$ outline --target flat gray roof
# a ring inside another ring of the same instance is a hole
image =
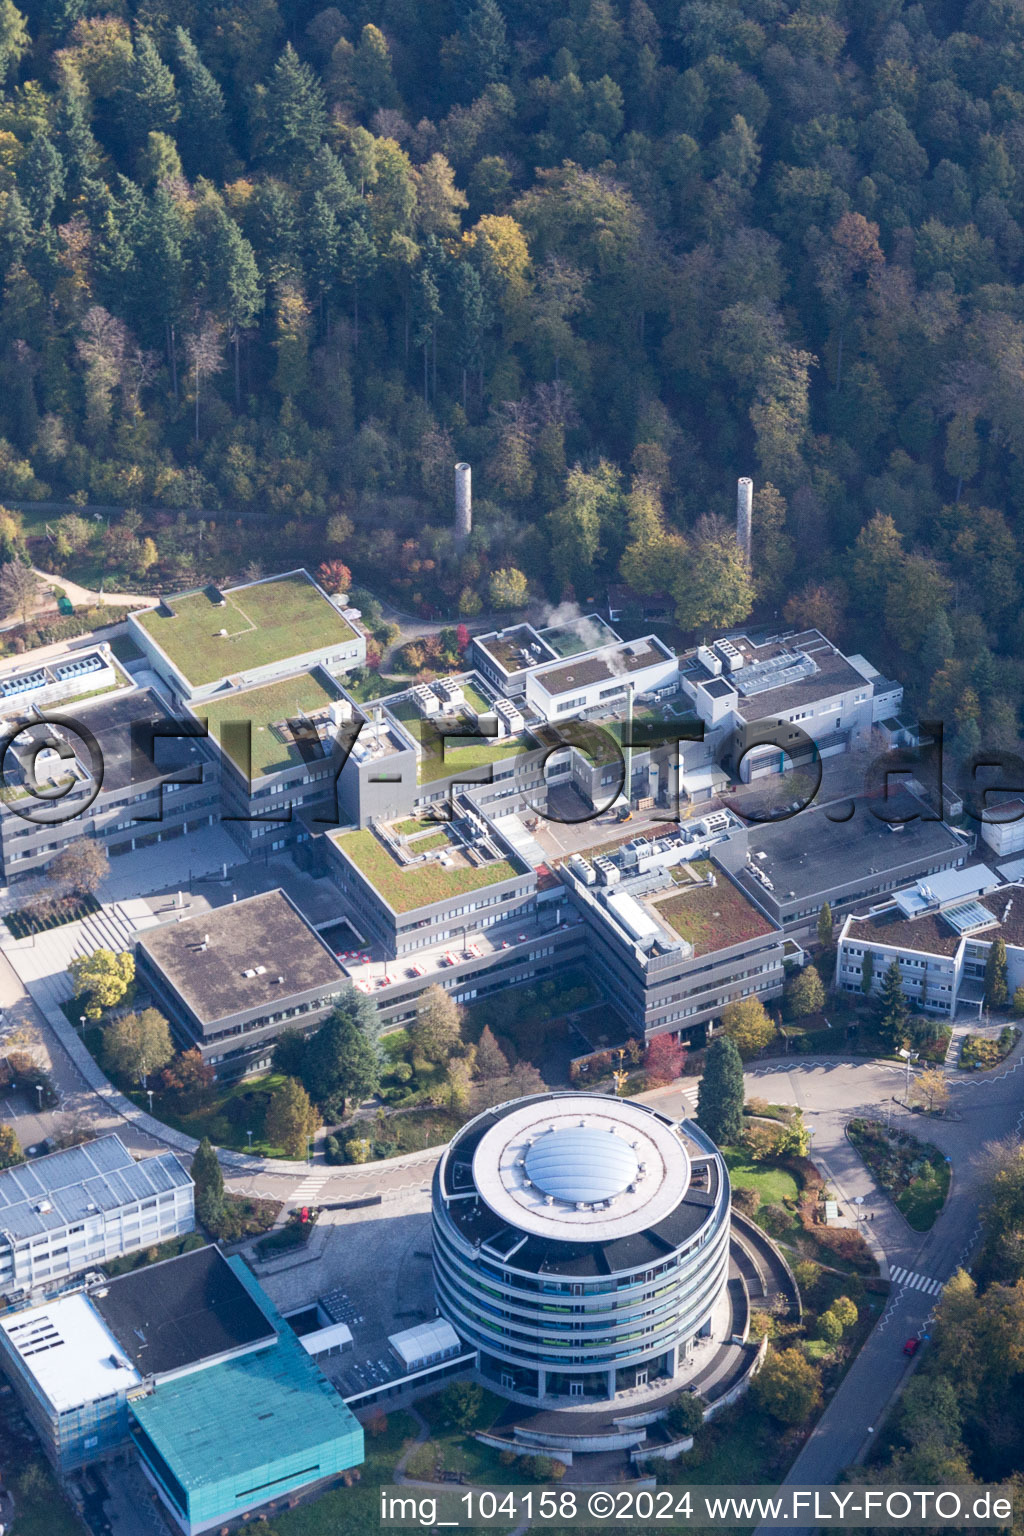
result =
[[[0,1172],[0,1230],[19,1242],[85,1219],[92,1214],[116,1210],[153,1195],[192,1184],[189,1174],[173,1153],[161,1153],[136,1162],[115,1133]]]
[[[968,856],[969,845],[940,820],[921,819],[932,814],[920,800],[901,789],[884,801],[854,800],[855,814],[846,821],[830,821],[823,807],[812,807],[785,820],[749,828],[748,843],[751,854],[765,853],[755,863],[774,883],[773,899],[782,904],[849,885],[863,877],[869,879],[916,861],[958,852]],[[893,831],[871,811],[872,803],[889,816],[916,814],[918,818]],[[764,900],[763,887],[742,870],[737,876],[751,893]],[[842,806],[831,806],[832,815],[841,814]]]
[[[334,986],[341,990],[348,979],[329,947],[319,937],[280,888],[141,933],[137,943],[203,1025],[267,1003],[276,1004],[292,996]]]

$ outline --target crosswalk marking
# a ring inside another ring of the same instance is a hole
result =
[[[319,1192],[330,1180],[332,1176],[330,1172],[318,1172],[306,1176],[293,1192],[291,1197],[294,1202],[307,1201]]]
[[[943,1288],[943,1282],[922,1274],[910,1271],[903,1267],[896,1267],[891,1272],[890,1277],[893,1282],[901,1287],[919,1290],[928,1295],[937,1295]]]

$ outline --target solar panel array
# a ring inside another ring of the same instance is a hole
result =
[[[761,662],[754,663],[733,673],[732,678],[739,692],[745,696],[755,696],[766,691],[787,686],[812,675],[819,670],[816,662],[809,656],[801,652],[782,651],[776,656]]]

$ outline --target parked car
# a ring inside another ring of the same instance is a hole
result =
[[[921,1340],[915,1337],[906,1340],[903,1347],[903,1354],[909,1357],[913,1357],[920,1346]]]

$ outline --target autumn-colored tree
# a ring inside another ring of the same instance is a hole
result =
[[[331,559],[320,564],[317,570],[317,579],[324,590],[331,594],[340,593],[348,593],[352,584],[352,574],[350,569],[341,559]]]
[[[649,1083],[653,1086],[673,1082],[681,1075],[686,1060],[686,1049],[684,1044],[670,1033],[655,1035],[649,1042],[644,1053],[643,1068]]]
[[[746,1059],[756,1055],[767,1047],[776,1036],[776,1025],[758,998],[748,997],[729,1004],[722,1010],[721,1019],[726,1036],[734,1042],[742,1057]]]

